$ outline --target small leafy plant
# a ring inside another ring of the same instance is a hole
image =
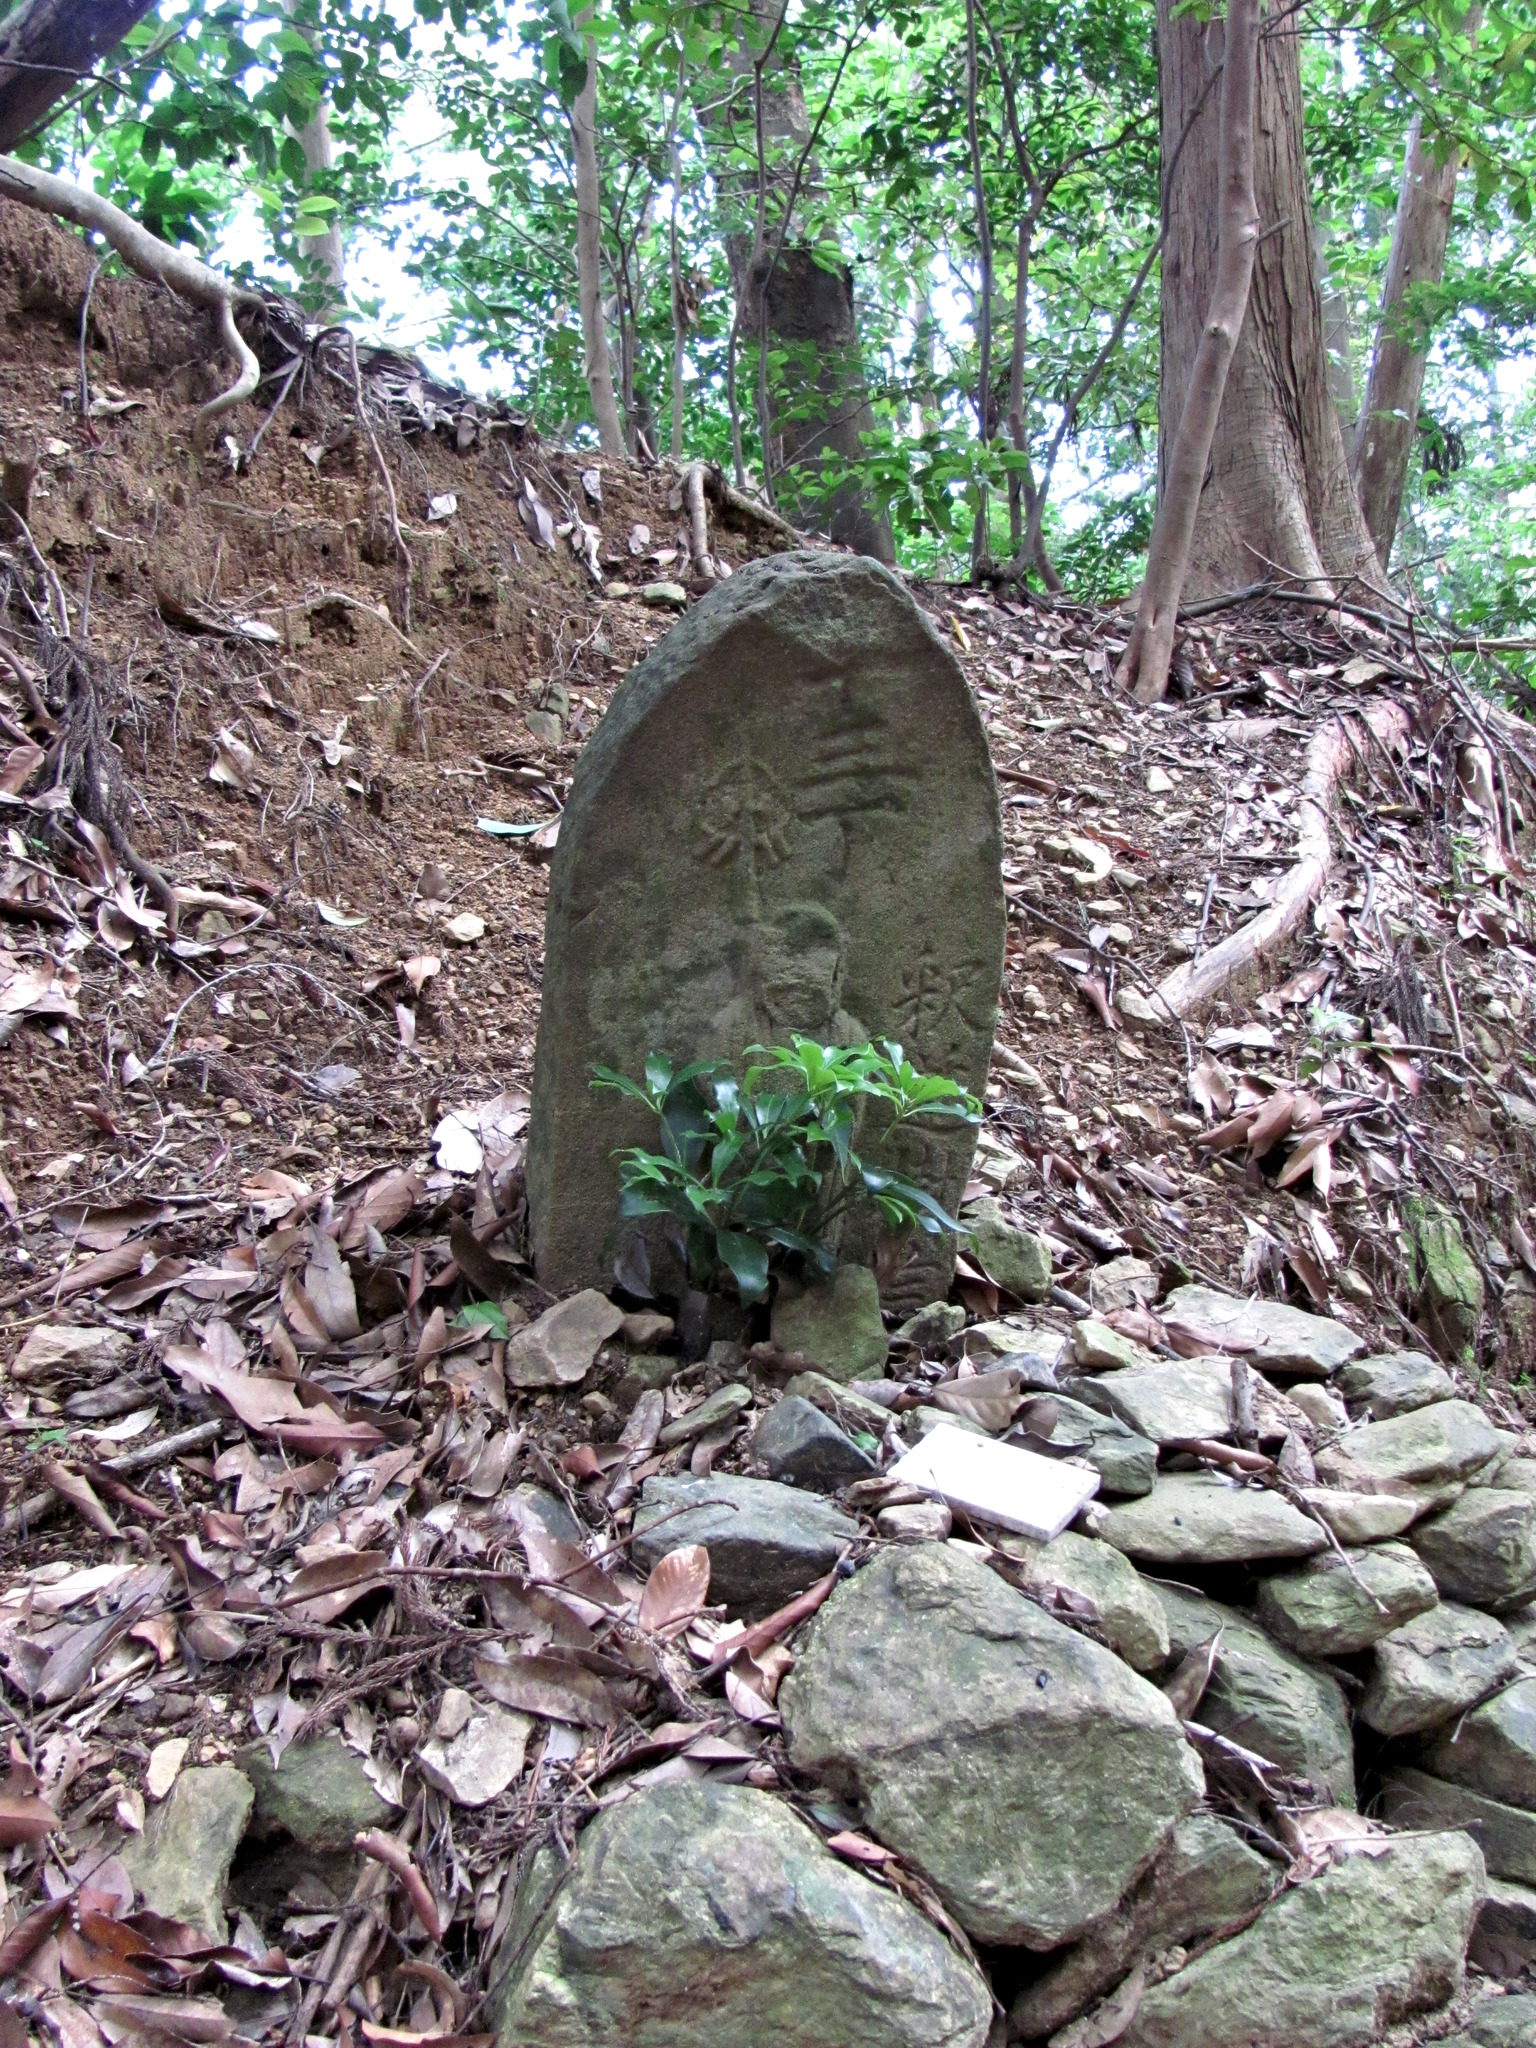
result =
[[[863,1161],[853,1149],[856,1126],[865,1111],[881,1119],[881,1141],[900,1125],[928,1118],[979,1124],[982,1105],[953,1079],[919,1074],[896,1043],[827,1048],[797,1035],[789,1047],[750,1047],[747,1057],[759,1059],[737,1081],[728,1062],[693,1062],[674,1071],[667,1057],[650,1055],[642,1082],[598,1065],[592,1086],[612,1089],[646,1106],[658,1119],[661,1150],[633,1147],[619,1151],[622,1219],[665,1216],[680,1227],[690,1272],[701,1285],[712,1285],[725,1268],[745,1301],[763,1300],[774,1254],[795,1253],[824,1275],[836,1270],[836,1257],[826,1241],[833,1224],[853,1203],[872,1200],[887,1227],[899,1233],[915,1227],[933,1235],[962,1229],[931,1194],[902,1174]]]

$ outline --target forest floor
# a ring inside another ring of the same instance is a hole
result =
[[[421,402],[377,424],[412,568],[408,614],[381,466],[346,379],[320,370],[221,421],[232,442],[193,448],[194,407],[213,388],[202,327],[138,283],[97,282],[88,314],[89,412],[79,406],[88,259],[78,243],[0,205],[0,419],[10,462],[36,449],[27,547],[6,548],[0,901],[0,1354],[63,1325],[105,1334],[4,1381],[2,1657],[15,1678],[21,1619],[46,1613],[72,1673],[2,1702],[21,1779],[33,1769],[66,1834],[11,1851],[9,1923],[70,1888],[144,1818],[147,1772],[229,1758],[259,1730],[339,1727],[386,1791],[487,1622],[461,1564],[485,1559],[484,1507],[519,1470],[581,1506],[621,1428],[618,1363],[584,1393],[506,1403],[489,1332],[452,1321],[466,1298],[547,1307],[512,1238],[467,1242],[515,1196],[539,1002],[549,836],[579,754],[629,667],[671,622],[644,592],[688,570],[679,475],[563,450],[473,407],[423,429]],[[1379,1349],[1419,1339],[1403,1256],[1404,1198],[1429,1197],[1458,1217],[1488,1292],[1471,1378],[1506,1428],[1536,1423],[1536,1212],[1533,910],[1519,856],[1536,822],[1505,795],[1516,843],[1502,864],[1457,778],[1457,706],[1368,621],[1232,609],[1189,631],[1180,700],[1138,713],[1111,686],[1127,618],[1004,591],[910,585],[966,671],[989,731],[1004,809],[1010,944],[976,1185],[1051,1240],[1060,1291],[1037,1318],[1066,1330],[1098,1260],[1131,1249],[1178,1276],[1275,1295],[1351,1323]],[[462,1810],[414,1851],[449,1919],[439,1971],[353,2002],[388,2027],[472,2031],[480,1958],[505,1923],[518,1851],[549,1824],[568,1834],[620,1760],[612,1730],[589,1726],[486,1806]],[[1168,1030],[1116,1007],[1262,909],[1289,863],[1306,745],[1331,718],[1382,692],[1412,705],[1408,748],[1366,758],[1335,819],[1336,869],[1298,939],[1196,1024]],[[178,898],[173,935],[160,885],[42,794],[52,737],[30,709],[22,672],[75,663],[73,691],[116,751],[115,823]],[[330,1939],[335,1912],[258,1907],[252,1894],[239,1968],[196,1980],[254,2033],[291,2011],[252,1945],[302,1960]],[[207,1389],[264,1355],[297,1386],[309,1425],[228,1413]],[[1308,1109],[1266,1158],[1201,1143],[1222,1122],[1290,1090]],[[164,1570],[181,1635],[111,1604],[116,1579]],[[761,525],[711,516],[711,548],[730,566],[782,541]],[[962,1272],[958,1295],[976,1315],[1011,1306],[983,1272]],[[441,1576],[408,1584],[380,1561],[433,1546]],[[598,529],[597,575],[572,547],[571,520]],[[70,639],[35,624],[56,583]],[[64,1985],[103,1981],[78,1948]],[[145,1995],[193,1981],[167,1962]],[[155,1446],[213,1421],[177,1458]],[[277,1484],[278,1444],[303,1459]]]

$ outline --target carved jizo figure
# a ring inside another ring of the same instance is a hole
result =
[[[655,1140],[642,1113],[588,1087],[595,1062],[638,1076],[651,1051],[681,1060],[740,1057],[752,1043],[785,1043],[795,1031],[832,1043],[897,1040],[918,1066],[982,1090],[992,1045],[1005,932],[997,797],[984,732],[959,666],[895,576],[870,561],[806,551],[754,563],[710,594],[624,682],[578,764],[552,867],[528,1165],[533,1244],[540,1281],[556,1290],[610,1279],[619,1191],[614,1149]],[[974,1133],[903,1131],[887,1161],[915,1173],[953,1212],[970,1170]],[[952,1248],[921,1237],[886,1286],[893,1305],[931,1299],[947,1285]],[[869,1257],[874,1245],[843,1240],[843,1256]]]

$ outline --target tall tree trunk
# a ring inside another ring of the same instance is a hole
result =
[[[1421,117],[1415,113],[1410,127],[1403,175],[1364,402],[1360,412],[1353,453],[1355,479],[1360,502],[1383,571],[1389,566],[1415,437],[1426,364],[1427,330],[1414,324],[1404,305],[1408,293],[1417,285],[1438,283],[1443,273],[1460,159],[1459,147],[1440,144],[1445,153],[1439,157],[1423,137]]]
[[[156,0],[24,0],[0,27],[0,153],[9,153],[42,123],[51,108],[149,13]]]
[[[1328,389],[1324,331],[1303,146],[1297,17],[1281,14],[1258,48],[1254,122],[1254,182],[1260,233],[1248,302],[1203,479],[1190,550],[1185,594],[1206,597],[1269,576],[1301,579],[1315,592],[1329,592],[1356,577],[1379,589],[1382,575],[1352,484],[1343,436]],[[1179,140],[1206,78],[1206,28],[1189,12],[1175,16],[1175,0],[1157,0],[1165,178],[1159,406],[1160,497],[1167,492],[1175,435],[1200,343],[1217,270],[1217,124],[1206,106],[1179,152]]]
[[[1138,703],[1159,701],[1165,693],[1179,602],[1185,581],[1202,491],[1230,369],[1246,316],[1259,230],[1255,192],[1253,131],[1260,0],[1230,0],[1225,25],[1217,171],[1217,263],[1209,305],[1167,467],[1136,622],[1116,678],[1122,685],[1133,679]]]
[[[828,244],[796,232],[796,173],[801,194],[815,181],[815,166],[807,154],[813,136],[798,78],[772,57],[762,79],[763,182],[742,179],[739,168],[721,161],[715,180],[728,212],[726,243],[736,295],[738,340],[761,360],[763,348],[783,356],[760,403],[765,468],[783,512],[798,524],[889,563],[895,558],[889,522],[868,504],[856,479],[829,486],[819,480],[823,459],[851,463],[864,455],[862,436],[875,428],[859,343],[851,272]],[[783,16],[775,0],[752,0],[749,35],[732,64],[737,73],[751,76]],[[786,207],[791,212],[782,247],[778,247]],[[716,126],[712,134],[724,145],[731,140]]]
[[[569,112],[578,210],[577,243],[578,295],[583,338],[585,374],[602,451],[608,456],[623,456],[627,450],[617,407],[604,313],[601,269],[602,251],[602,214],[596,140],[597,65],[594,46],[589,38],[586,78]]]
[[[984,449],[990,444],[993,407],[991,368],[993,299],[993,259],[990,221],[984,178],[978,118],[979,74],[974,0],[966,0],[966,91],[968,144],[971,164],[980,267],[979,315],[976,322],[978,346],[977,409],[979,434]],[[990,515],[988,486],[984,478],[980,485],[971,545],[972,575],[990,561]]]

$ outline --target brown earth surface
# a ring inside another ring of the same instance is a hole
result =
[[[496,1291],[514,1319],[547,1303],[517,1252],[518,1137],[538,1014],[547,849],[482,825],[553,826],[579,752],[628,668],[670,621],[641,592],[688,566],[678,474],[557,448],[483,413],[467,446],[373,400],[364,430],[346,376],[307,366],[272,417],[285,363],[209,449],[195,446],[194,409],[220,386],[202,322],[136,281],[96,280],[83,245],[0,203],[0,419],[9,469],[36,455],[27,524],[8,544],[0,672],[8,867],[0,877],[0,1283],[8,1363],[38,1325],[95,1325],[128,1336],[127,1363],[6,1380],[1,1455],[9,1587],[43,1566],[171,1558],[179,1596],[210,1622],[202,1649],[120,1644],[83,1689],[4,1717],[70,1819],[70,1869],[100,1845],[169,1729],[208,1763],[248,1740],[258,1699],[283,1693],[317,1726],[430,1724],[458,1656],[493,1630],[467,1566],[508,1539],[480,1526],[503,1479],[531,1477],[562,1492],[594,1531],[621,1531],[593,1477],[625,1422],[621,1352],[573,1395],[504,1396],[493,1337],[452,1323],[463,1302]],[[1382,1347],[1419,1338],[1403,1257],[1404,1197],[1427,1196],[1458,1217],[1489,1292],[1467,1381],[1507,1427],[1535,1421],[1535,1082],[1525,1020],[1535,987],[1518,755],[1498,750],[1507,873],[1456,775],[1471,731],[1433,662],[1418,670],[1368,619],[1236,609],[1204,618],[1183,643],[1183,699],[1140,714],[1111,689],[1123,618],[995,591],[911,585],[966,669],[989,728],[1006,822],[1011,936],[977,1185],[1052,1240],[1059,1293],[1037,1316],[1066,1329],[1100,1259],[1131,1248],[1175,1278],[1270,1293],[1342,1318]],[[1337,713],[1380,691],[1407,696],[1416,724],[1405,758],[1368,752],[1335,817],[1336,869],[1299,937],[1198,1022],[1174,1029],[1128,1021],[1115,1005],[1253,916],[1289,863],[1304,746]],[[619,1753],[611,1730],[418,1851],[440,1896],[459,1900],[451,1969],[472,1987],[518,1851],[543,1827],[569,1837]],[[272,1487],[271,1445],[162,1360],[226,1322],[244,1358],[327,1394],[371,1434],[367,1456],[323,1428],[289,1486]],[[51,737],[28,704],[21,672],[70,664],[117,766],[98,845],[43,795]],[[273,1612],[271,1590],[326,1527],[354,1552],[397,1539],[443,1575],[378,1581],[321,1620]],[[342,1222],[362,1332],[340,1341],[297,1299],[314,1226]],[[1230,1116],[1292,1089],[1318,1109],[1260,1161],[1197,1142]],[[213,1418],[225,1434],[111,1492],[100,1462]],[[444,1167],[433,1134],[500,1097],[480,1178]],[[19,1521],[64,1458],[97,1481],[97,1508]],[[711,515],[711,547],[730,566],[783,540],[749,517]],[[558,529],[575,518],[600,528],[601,584]],[[65,1404],[125,1379],[134,1400],[80,1420]],[[975,1314],[1012,1305],[976,1270],[956,1284]],[[482,1231],[512,1216],[466,1283],[465,1225]],[[419,1519],[446,1504],[480,1530],[475,1546]],[[374,433],[412,565],[407,605]],[[37,1898],[43,1857],[12,1867],[13,1898]],[[37,626],[56,582],[72,641]],[[692,1399],[729,1376],[706,1363],[685,1381]],[[255,1606],[209,1595],[255,1574]],[[416,1988],[374,2014],[406,2026]],[[157,876],[181,893],[173,941]],[[147,1410],[148,1425],[114,1438],[112,1417]],[[745,1463],[741,1436],[719,1449],[719,1470]],[[332,1498],[338,1463],[369,1480]],[[92,408],[80,416],[82,324]],[[261,1933],[296,1953],[278,1914]]]

